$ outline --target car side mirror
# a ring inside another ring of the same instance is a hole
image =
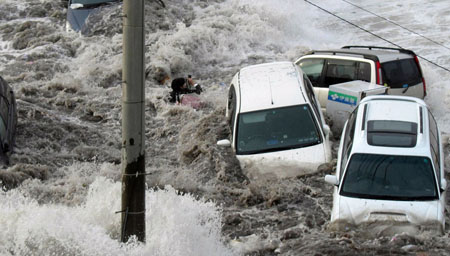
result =
[[[217,141],[217,145],[223,147],[227,147],[231,146],[231,144],[230,140],[226,139],[221,140]]]
[[[70,9],[79,9],[84,7],[84,5],[79,3],[74,3],[76,4],[71,4],[70,7]]]
[[[325,178],[325,182],[326,182],[332,185],[337,186],[339,185],[339,182],[336,175],[326,175]]]
[[[447,186],[447,181],[445,179],[441,179],[441,187],[440,188],[441,192],[444,192],[446,190]]]
[[[323,130],[325,134],[325,136],[328,136],[330,133],[330,127],[326,124],[324,125],[323,126]]]

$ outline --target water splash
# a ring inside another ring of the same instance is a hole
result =
[[[40,205],[37,201],[23,195],[21,189],[16,189],[1,193],[0,212],[0,223],[2,227],[0,234],[0,252],[4,255],[144,255],[234,255],[233,251],[225,246],[220,234],[221,226],[221,211],[215,204],[188,194],[181,194],[171,187],[155,191],[148,191],[146,197],[146,208],[147,244],[141,244],[136,242],[127,244],[119,244],[120,214],[115,213],[120,207],[120,199],[121,187],[120,183],[100,177],[91,184],[86,198],[86,202],[78,206],[71,207],[58,204],[50,204]]]

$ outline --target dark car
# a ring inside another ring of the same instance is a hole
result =
[[[4,164],[9,164],[9,156],[13,150],[13,147],[15,143],[15,136],[17,121],[17,113],[15,96],[13,91],[4,79],[0,75],[0,158]]]
[[[88,29],[87,26],[87,21],[89,17],[94,15],[101,11],[105,7],[115,4],[121,3],[121,0],[69,0],[68,3],[67,17],[66,30],[68,31],[72,30],[76,32],[80,32],[84,35]]]

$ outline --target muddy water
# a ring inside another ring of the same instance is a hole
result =
[[[104,8],[102,16],[93,17],[88,36],[65,32],[65,1],[35,0],[19,1],[0,0],[0,73],[14,89],[18,98],[19,119],[16,150],[11,159],[12,165],[0,171],[4,191],[0,195],[0,255],[317,255],[409,254],[414,255],[447,255],[450,240],[448,228],[442,237],[419,230],[415,236],[399,233],[381,232],[377,229],[354,229],[338,233],[329,228],[332,194],[331,187],[323,182],[323,175],[332,173],[335,160],[320,167],[315,174],[295,178],[267,181],[256,181],[248,179],[230,150],[219,147],[214,143],[230,134],[224,118],[227,85],[237,70],[246,65],[278,60],[293,60],[312,48],[339,47],[346,44],[377,44],[385,47],[386,43],[303,2],[287,1],[282,5],[269,1],[164,1],[167,8],[163,8],[155,1],[146,1],[146,63],[148,74],[146,81],[146,164],[148,192],[146,197],[147,215],[147,243],[119,244],[120,218],[115,212],[120,210],[121,62],[121,5]],[[419,6],[417,1],[392,2],[381,8],[376,0],[355,3],[419,31],[448,45],[448,33],[436,24],[445,24],[447,1],[435,1]],[[447,50],[412,36],[405,36],[406,32],[342,1],[322,1],[330,10],[382,34],[440,64],[449,66]],[[450,133],[449,92],[445,82],[450,75],[432,64],[422,61],[428,87],[427,101],[435,114],[445,138],[446,169],[450,164],[448,137]],[[206,105],[201,111],[167,103],[169,85],[159,83],[167,75],[174,77],[191,73],[206,91],[200,96]],[[333,142],[335,157],[337,141]]]

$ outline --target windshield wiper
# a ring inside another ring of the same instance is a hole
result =
[[[252,154],[265,153],[274,152],[278,151],[295,149],[312,146],[315,145],[320,144],[320,141],[317,141],[306,144],[298,144],[286,146],[278,147],[274,147],[265,149],[248,151],[242,152],[237,153],[243,155]]]
[[[341,191],[341,195],[351,197],[365,199],[389,200],[396,201],[429,201],[438,199],[438,197],[436,196],[401,196],[383,195],[363,194],[348,192]]]
[[[403,90],[402,94],[403,92],[403,94],[407,92],[410,87],[409,85]]]
[[[265,153],[274,152],[282,150],[283,149],[277,148],[266,148],[268,149],[256,150],[241,152],[238,153],[242,155],[254,154]]]

